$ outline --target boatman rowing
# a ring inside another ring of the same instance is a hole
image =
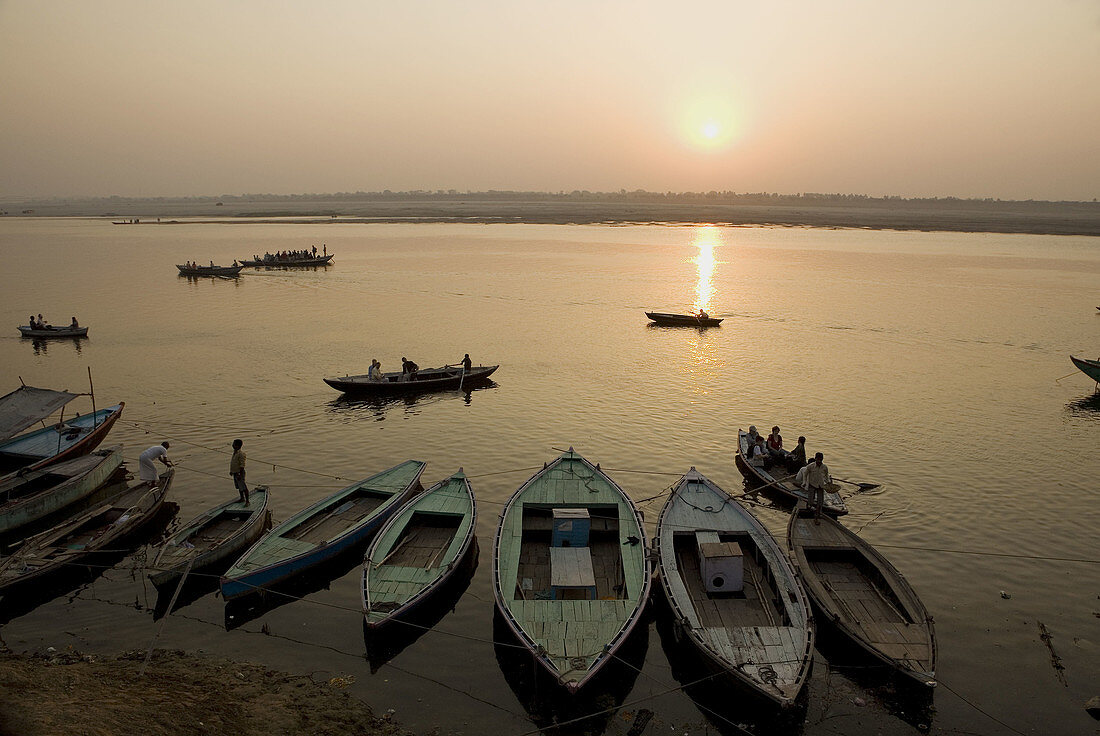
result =
[[[809,494],[811,502],[815,512],[815,524],[820,517],[824,503],[825,488],[832,483],[828,468],[823,462],[823,453],[817,452],[813,459],[804,469],[803,487]]]

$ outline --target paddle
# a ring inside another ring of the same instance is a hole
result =
[[[830,476],[832,480],[847,483],[859,487],[861,491],[869,490],[880,487],[881,484],[868,483],[862,482],[855,482],[834,476]]]

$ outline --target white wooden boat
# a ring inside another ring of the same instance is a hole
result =
[[[909,583],[893,565],[871,545],[833,519],[826,517],[816,518],[801,505],[792,515],[788,526],[787,541],[791,554],[822,621],[828,621],[842,633],[871,655],[921,685],[934,686],[937,649],[932,618]]]
[[[676,483],[657,523],[658,568],[663,589],[682,633],[713,666],[767,701],[786,707],[794,704],[805,684],[812,666],[814,630],[809,601],[787,557],[772,536],[749,511],[693,467]]]
[[[619,650],[639,622],[650,593],[651,566],[641,514],[621,486],[571,448],[524,483],[505,504],[496,535],[493,558],[493,585],[497,606],[509,628],[546,671],[571,694],[583,687]]]
[[[796,472],[779,463],[768,467],[755,464],[749,459],[749,441],[747,432],[739,430],[738,450],[736,458],[736,464],[743,476],[755,485],[762,486],[773,495],[778,496],[792,506],[801,501],[811,503],[810,493],[796,482]],[[834,516],[848,514],[847,506],[839,494],[840,486],[832,482],[825,490],[823,511]]]
[[[411,613],[456,574],[475,542],[476,504],[470,482],[461,470],[411,499],[390,518],[374,538],[366,554],[362,575],[364,621],[366,628],[375,628]]]

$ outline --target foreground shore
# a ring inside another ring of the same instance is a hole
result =
[[[354,734],[372,736],[407,736],[408,732],[373,714],[369,707],[346,692],[347,681],[337,678],[321,683],[306,675],[290,675],[257,665],[171,651],[156,650],[144,675],[140,674],[147,652],[138,650],[111,657],[87,656],[71,650],[34,655],[0,654],[0,681],[4,698],[0,704],[0,736],[43,736],[63,733],[96,735],[135,734],[180,736],[184,734],[232,734],[246,736]]]

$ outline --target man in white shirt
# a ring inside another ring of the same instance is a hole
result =
[[[154,464],[154,460],[159,460],[167,467],[171,467],[172,463],[168,457],[167,450],[169,447],[169,442],[165,441],[158,445],[155,445],[143,451],[139,457],[139,479],[147,483],[151,486],[156,486],[159,480],[159,474]]]
[[[825,489],[831,482],[828,468],[823,462],[823,453],[817,452],[813,459],[804,469],[804,475],[803,488],[809,492],[811,503],[815,511],[815,517],[820,517],[824,502]]]

